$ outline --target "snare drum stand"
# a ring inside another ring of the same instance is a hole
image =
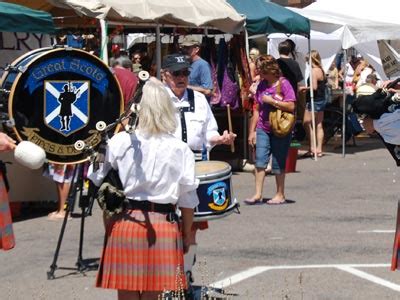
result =
[[[84,260],[82,257],[85,217],[92,214],[92,209],[94,201],[94,195],[88,194],[88,188],[84,187],[84,164],[80,163],[75,167],[68,196],[66,203],[65,215],[58,240],[57,246],[54,255],[53,261],[47,274],[48,280],[55,279],[54,273],[57,268],[58,270],[57,261],[61,245],[67,222],[69,216],[72,212],[77,195],[79,195],[79,205],[81,208],[81,219],[80,232],[78,256],[76,264],[77,269],[73,268],[72,270],[76,270],[80,272],[87,270],[96,270],[98,267],[97,259],[90,259]],[[70,268],[59,268],[62,269],[72,269]]]

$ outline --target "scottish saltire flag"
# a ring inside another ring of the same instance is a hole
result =
[[[44,99],[44,116],[45,124],[62,135],[67,136],[83,128],[88,124],[89,118],[90,81],[69,81],[51,80],[44,83],[45,92]]]

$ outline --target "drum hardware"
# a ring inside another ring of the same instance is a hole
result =
[[[73,209],[76,201],[77,201],[81,210],[80,216],[81,220],[80,228],[79,245],[77,261],[75,265],[77,271],[83,273],[84,271],[97,270],[98,268],[98,259],[84,259],[82,254],[83,250],[84,230],[85,220],[86,216],[92,215],[92,210],[94,203],[95,188],[94,187],[89,180],[84,178],[85,168],[85,163],[79,163],[75,167],[68,196],[66,203],[65,213],[57,244],[52,263],[48,272],[47,270],[47,279],[50,280],[55,279],[54,273],[56,269],[76,270],[73,268],[58,267],[57,262],[61,245],[63,238],[69,215],[73,215]],[[85,155],[90,158],[91,162],[97,156],[92,146],[86,144],[82,141],[77,141],[74,145],[77,150],[87,153]]]

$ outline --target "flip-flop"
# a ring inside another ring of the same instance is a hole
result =
[[[258,205],[263,204],[263,200],[261,199],[255,200],[249,199],[245,199],[244,202],[247,205]]]
[[[281,202],[271,202],[267,201],[266,204],[269,205],[282,205],[287,204],[289,203],[285,200]]]
[[[48,214],[47,219],[51,221],[55,221],[62,220],[65,218],[65,215],[60,215],[56,212],[51,212],[53,213]],[[68,216],[68,220],[72,219],[72,217],[70,216]]]

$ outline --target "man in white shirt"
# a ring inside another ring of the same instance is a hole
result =
[[[201,93],[188,88],[190,70],[189,72],[190,63],[184,55],[180,54],[173,54],[165,57],[162,65],[166,87],[178,112],[176,116],[178,120],[178,126],[174,136],[186,142],[194,153],[196,160],[202,160],[202,151],[203,145],[206,145],[208,152],[216,145],[223,144],[229,145],[233,143],[236,135],[225,130],[222,135],[219,134],[217,123],[205,96]],[[205,229],[209,227],[205,220],[204,222],[195,222],[192,230],[193,236],[193,241],[196,242],[196,233],[198,229]],[[185,273],[192,271],[185,269]]]
[[[209,152],[214,145],[224,144],[229,145],[234,142],[236,135],[225,130],[221,136],[218,132],[218,126],[210,107],[205,97],[202,93],[188,89],[188,77],[190,73],[189,69],[190,63],[183,54],[173,54],[165,57],[162,66],[164,71],[165,81],[167,85],[167,89],[175,105],[179,110],[179,114],[177,114],[178,122],[178,127],[174,135],[186,142],[195,154],[202,151],[203,143]]]

